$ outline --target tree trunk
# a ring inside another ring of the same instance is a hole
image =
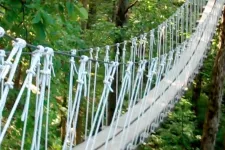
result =
[[[117,8],[119,9],[117,9],[116,18],[116,23],[115,21],[116,27],[121,27],[121,29],[126,22],[127,20],[126,13],[127,15],[128,1],[128,0],[119,0]]]
[[[112,22],[115,22],[116,16],[117,5],[116,4],[116,0],[113,0],[112,4],[113,4],[112,18]]]
[[[109,94],[108,109],[108,124],[110,124],[112,120],[113,114],[114,116],[114,112],[116,105],[116,84],[119,84],[119,81],[117,81],[116,82],[117,76],[119,80],[120,78],[120,67],[118,67],[118,71],[115,73],[114,78],[112,85],[112,88],[114,92]],[[126,10],[128,6],[128,0],[119,0],[117,8],[118,8],[117,10],[115,23],[116,27],[120,27],[123,28],[123,26],[126,22]],[[123,37],[120,35],[118,35],[115,40],[115,43],[119,43],[122,42]],[[122,51],[120,48],[120,53],[121,55]],[[114,49],[115,53],[116,53],[116,48]]]
[[[220,25],[220,42],[218,46],[219,49],[214,65],[212,77],[211,90],[209,94],[209,104],[204,126],[201,147],[201,149],[206,150],[213,150],[215,145],[216,137],[218,130],[220,116],[222,99],[223,93],[223,87],[225,72],[225,22],[225,15],[223,11],[222,23]]]
[[[96,19],[97,9],[97,1],[95,0],[90,0],[89,3],[88,19],[87,24],[87,29],[91,29],[91,26],[95,23]]]
[[[117,8],[115,19],[115,23],[116,27],[120,28],[120,32],[122,32],[123,29],[122,29],[124,25],[127,21],[127,14],[129,10],[130,9],[138,2],[137,0],[130,4],[129,5],[129,0],[119,0],[118,3],[117,7],[114,7],[115,10]],[[116,81],[116,79],[120,80],[120,68],[118,65],[118,70],[115,74],[114,79],[112,84],[112,88],[114,92],[109,94],[108,112],[108,124],[110,124],[111,123],[115,108],[116,104],[116,84],[119,88],[120,81]],[[115,44],[123,41],[124,32],[120,34],[115,38]],[[122,54],[122,50],[120,47],[119,52],[120,54]],[[114,48],[115,54],[117,49],[115,48],[115,50]],[[121,59],[121,55],[119,57],[119,61]]]

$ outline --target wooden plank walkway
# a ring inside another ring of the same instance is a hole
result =
[[[213,34],[214,31],[217,24],[217,16],[214,16],[214,20],[209,20],[207,17],[209,14],[214,15],[221,11],[222,7],[217,7],[215,0],[209,0],[202,15],[202,17],[199,22],[199,26],[206,21],[208,25],[202,28],[202,34],[200,33],[195,37],[194,41],[187,50],[183,52],[179,61],[163,80],[159,84],[158,88],[153,88],[147,96],[147,105],[143,107],[146,111],[139,120],[138,123],[136,120],[140,114],[141,101],[135,106],[132,118],[133,122],[129,127],[125,129],[128,133],[128,137],[121,147],[125,148],[129,142],[131,142],[137,135],[133,132],[136,128],[136,127],[139,122],[138,128],[136,133],[142,133],[144,129],[152,123],[155,118],[150,116],[156,116],[168,105],[170,101],[174,99],[177,94],[181,89],[187,85],[188,81],[191,76],[195,71],[201,61]],[[119,146],[122,139],[122,134],[123,128],[127,114],[127,113],[120,117],[119,126],[116,130],[116,136],[114,140],[114,145],[111,145],[111,140],[109,142],[107,150],[119,150],[118,145]],[[104,130],[98,133],[94,147],[94,149],[103,149],[107,138],[108,137],[109,127],[106,127]],[[75,150],[84,150],[86,146],[87,141],[75,146]],[[225,0],[222,0],[223,3],[218,6],[222,6]],[[148,108],[152,105],[151,109]],[[154,105],[151,104],[154,102]],[[90,146],[92,142],[91,140]]]

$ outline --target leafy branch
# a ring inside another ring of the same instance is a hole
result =
[[[138,1],[139,0],[136,0],[136,1],[130,4],[126,9],[124,13],[125,15],[127,13],[129,9],[130,9],[134,6],[135,6]]]
[[[9,8],[0,3],[0,7],[4,8],[6,10],[11,10]]]

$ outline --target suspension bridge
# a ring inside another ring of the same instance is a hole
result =
[[[24,149],[24,145],[26,140],[27,124],[31,115],[34,115],[34,122],[33,131],[30,148],[31,150],[48,149],[49,113],[51,106],[51,102],[50,95],[55,95],[51,90],[51,82],[56,78],[54,70],[54,55],[64,55],[68,56],[68,64],[70,67],[70,73],[67,110],[66,132],[62,146],[62,150],[87,150],[108,149],[112,150],[125,149],[130,150],[136,148],[138,144],[143,142],[158,128],[181,97],[198,72],[207,56],[207,51],[209,47],[217,25],[222,12],[225,0],[187,0],[173,15],[156,28],[139,36],[112,46],[108,45],[104,47],[91,48],[87,50],[55,51],[51,48],[47,47],[30,45],[24,40],[20,38],[13,39],[13,47],[11,51],[0,50],[0,75],[1,89],[0,112],[0,144],[2,144],[13,120],[19,104],[24,100],[24,106],[21,118],[23,125],[21,137],[21,145],[20,149]],[[29,68],[26,72],[26,76],[21,88],[8,115],[4,115],[5,108],[8,94],[13,90],[13,83],[18,65],[24,50],[27,46],[31,46],[36,49],[31,54],[31,59]],[[83,131],[78,133],[83,133],[84,140],[80,143],[76,143],[76,139],[80,113],[83,113],[84,127]],[[31,101],[35,101],[35,114],[30,114],[28,109],[31,109]],[[3,28],[0,28],[0,37],[4,38],[8,36]],[[115,106],[111,115],[111,110],[110,101],[115,101]],[[81,57],[76,55],[77,52],[82,53]],[[85,105],[85,110],[80,109]],[[111,94],[114,93],[113,100]]]

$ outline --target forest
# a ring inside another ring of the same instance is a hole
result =
[[[55,52],[53,62],[52,77],[50,77],[51,87],[46,85],[46,92],[50,91],[50,96],[44,95],[45,99],[50,99],[50,105],[47,100],[43,102],[43,112],[48,114],[47,116],[43,115],[43,122],[48,121],[48,126],[43,123],[42,131],[43,137],[40,138],[40,145],[37,149],[62,150],[67,136],[67,124],[69,104],[70,80],[70,65],[71,61],[70,56],[71,50],[76,49],[76,57],[71,57],[75,63],[74,72],[79,72],[78,64],[81,64],[80,58],[84,55],[91,56],[94,61],[90,64],[90,76],[86,82],[95,82],[96,86],[84,87],[91,96],[89,104],[89,96],[84,95],[81,99],[80,109],[77,115],[77,123],[75,130],[73,143],[70,148],[85,141],[91,131],[92,125],[94,118],[93,114],[98,111],[92,100],[93,93],[93,99],[100,103],[101,95],[104,88],[103,83],[105,72],[105,66],[109,67],[105,61],[109,61],[123,52],[122,48],[131,47],[133,43],[124,44],[124,42],[156,28],[175,13],[185,2],[185,0],[69,0],[0,0],[0,27],[4,28],[8,37],[0,37],[0,49],[6,51],[8,55],[12,48],[12,37],[18,37],[23,39],[28,43],[36,46],[41,45],[52,48]],[[225,150],[225,105],[224,86],[225,67],[223,66],[225,62],[225,15],[223,14],[218,23],[217,28],[209,46],[207,56],[191,84],[186,88],[184,93],[175,106],[168,114],[160,125],[146,140],[139,143],[136,149],[141,150],[196,150],[200,149],[207,150]],[[40,92],[35,85],[31,90],[31,98],[29,111],[26,127],[26,131],[23,148],[21,148],[21,138],[23,134],[24,123],[21,122],[21,116],[24,112],[24,107],[26,104],[26,94],[22,95],[21,100],[17,107],[15,114],[0,146],[0,150],[30,149],[33,142],[33,131],[35,124],[37,102],[35,101],[36,95]],[[32,58],[31,54],[36,48],[29,46],[24,49],[15,73],[13,89],[9,92],[1,118],[0,133],[12,109],[25,80]],[[109,126],[113,118],[115,112],[116,104],[112,99],[118,97],[119,89],[118,87],[122,87],[122,81],[112,82],[112,92],[108,94],[110,101],[106,105],[107,109],[106,116],[103,116],[102,123],[94,131],[99,128],[99,131],[103,130],[105,126]],[[128,108],[129,91],[124,97],[125,101],[120,112],[124,115]],[[114,77],[120,80],[125,71],[121,67]],[[118,58],[119,61],[128,60],[131,52],[127,52],[127,54]],[[180,37],[187,39],[192,35],[189,31],[185,33],[181,33]],[[197,24],[204,9],[199,8],[200,13],[195,20]],[[191,0],[194,4],[198,5],[205,0]],[[108,60],[104,55],[107,51],[107,46],[110,46],[109,54]],[[48,129],[48,139],[46,143],[44,135]],[[75,93],[79,90],[74,86],[71,91]],[[177,42],[181,44],[185,40],[181,38]],[[98,66],[98,59],[104,61]],[[141,88],[139,96],[145,92]],[[88,110],[89,105],[94,107],[92,110]],[[153,78],[155,86],[158,79]],[[143,85],[147,78],[142,78]],[[153,53],[151,58],[159,54]],[[72,80],[78,81],[78,76]],[[100,50],[95,53],[96,48]],[[142,74],[147,75],[147,71]],[[98,67],[98,73],[95,71]],[[3,92],[1,89],[1,98]]]

